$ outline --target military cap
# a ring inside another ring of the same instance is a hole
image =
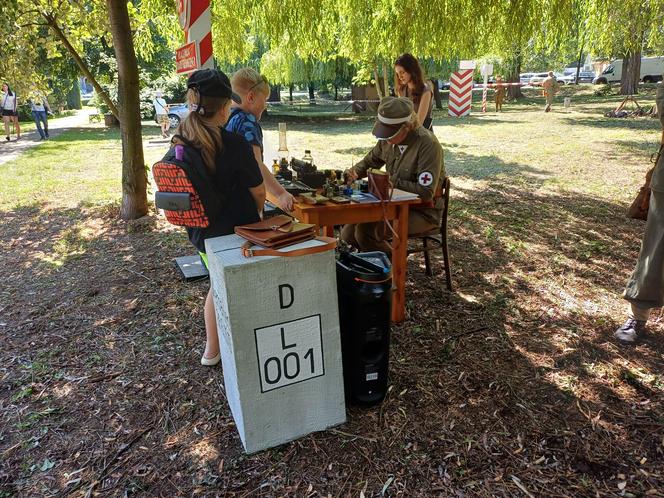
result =
[[[393,97],[389,96],[382,99],[379,105],[377,117],[372,132],[374,136],[380,140],[386,140],[391,138],[398,133],[404,123],[409,121],[413,112],[413,105],[410,99],[402,97]]]

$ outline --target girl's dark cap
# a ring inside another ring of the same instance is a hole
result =
[[[213,69],[202,69],[194,72],[190,75],[187,84],[187,89],[197,89],[200,95],[208,97],[229,98],[240,105],[242,101],[239,95],[233,92],[228,76],[221,71]]]

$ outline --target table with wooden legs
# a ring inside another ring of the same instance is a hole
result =
[[[396,288],[393,296],[391,318],[393,322],[402,322],[405,317],[405,289],[408,237],[408,219],[410,205],[422,203],[420,199],[396,200],[386,202],[384,207],[379,203],[360,203],[336,204],[329,202],[324,204],[310,205],[296,199],[292,215],[304,223],[316,224],[322,228],[324,235],[334,237],[334,225],[354,224],[381,221],[385,218],[391,221],[398,236],[392,239],[392,278]]]

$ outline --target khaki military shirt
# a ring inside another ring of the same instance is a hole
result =
[[[555,94],[558,90],[558,85],[557,81],[555,77],[549,76],[544,80],[543,79],[542,86],[544,91],[546,95],[551,95]]]
[[[352,167],[360,178],[365,177],[369,168],[380,169],[384,164],[394,187],[406,191],[418,194],[423,201],[431,201],[439,188],[445,175],[443,152],[442,148],[436,137],[432,133],[420,126],[409,134],[401,144],[393,145],[384,140],[378,141],[374,148],[361,161]],[[439,223],[443,207],[441,198],[435,200],[434,207],[419,211],[434,223]]]

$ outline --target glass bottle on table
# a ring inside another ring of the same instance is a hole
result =
[[[303,161],[312,165],[313,165],[313,158],[310,150],[305,150],[305,153],[303,157]]]
[[[278,175],[280,168],[280,166],[277,158],[273,159],[272,170],[273,175]]]

